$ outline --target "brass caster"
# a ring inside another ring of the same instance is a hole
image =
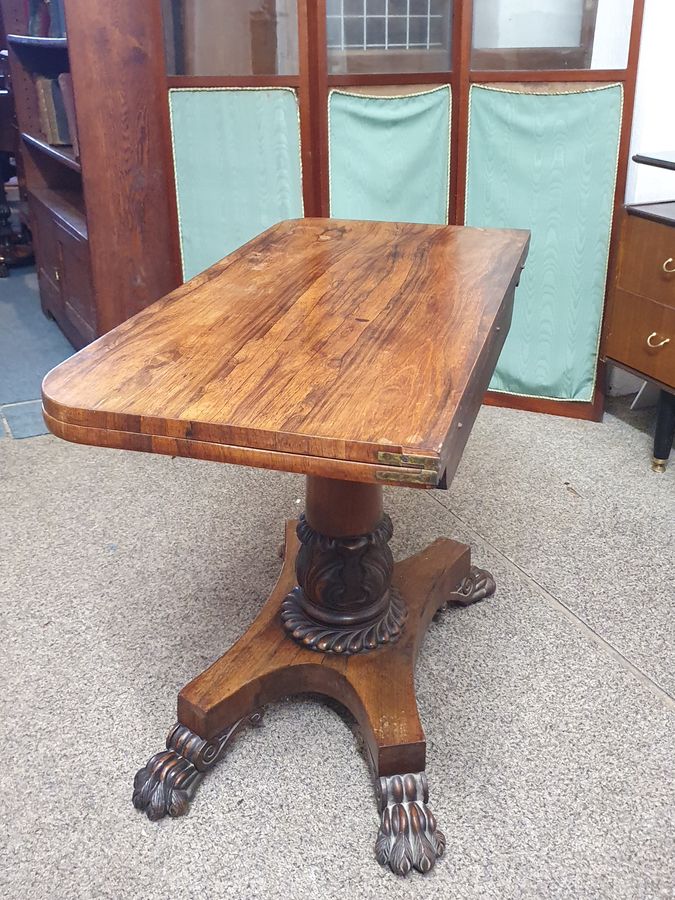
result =
[[[652,471],[659,473],[665,473],[668,460],[666,459],[660,459],[653,456],[652,463]]]

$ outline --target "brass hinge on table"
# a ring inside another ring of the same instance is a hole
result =
[[[375,473],[376,480],[395,483],[424,484],[432,486],[438,486],[439,478],[437,471],[421,470],[417,471],[398,472],[392,471],[379,471]]]
[[[424,484],[436,487],[439,481],[440,459],[436,457],[386,451],[379,451],[378,456],[378,462],[384,464],[395,467],[404,467],[410,469],[418,469],[419,471],[398,472],[392,471],[375,472],[377,480],[395,483]]]
[[[380,451],[378,454],[378,462],[389,465],[395,466],[419,468],[438,472],[440,462],[438,457],[433,457],[418,455]]]

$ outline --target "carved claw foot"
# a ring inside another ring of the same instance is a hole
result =
[[[217,763],[235,734],[248,724],[258,726],[262,720],[262,711],[257,711],[248,716],[244,717],[209,741],[203,739],[178,722],[167,735],[166,750],[156,754],[135,775],[132,801],[136,808],[145,812],[150,820],[159,820],[166,815],[177,817],[186,813],[190,802],[205,773]]]
[[[495,593],[496,585],[492,576],[488,571],[472,566],[469,574],[449,596],[446,606],[459,605],[466,607],[489,597]]]
[[[445,837],[437,828],[436,820],[428,805],[428,787],[426,775],[422,773],[398,775],[379,778],[378,797],[381,821],[375,848],[376,858],[382,866],[388,865],[395,874],[403,876],[409,873],[413,868],[423,873],[429,872],[445,850]]]

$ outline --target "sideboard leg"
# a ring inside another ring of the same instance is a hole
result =
[[[675,435],[675,394],[661,389],[658,402],[652,468],[657,472],[665,472],[672,448]]]

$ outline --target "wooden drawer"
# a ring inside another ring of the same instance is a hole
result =
[[[62,329],[74,345],[79,348],[95,339],[97,327],[89,248],[87,238],[64,222],[63,210],[69,208],[66,202],[62,200],[56,209],[46,205],[39,196],[31,195],[31,208],[36,236],[38,272],[43,309],[55,317]],[[59,199],[55,192],[50,192],[50,197]]]
[[[614,293],[605,351],[606,356],[666,385],[675,387],[675,309],[616,288]],[[661,346],[655,346],[665,341]]]
[[[648,297],[675,309],[675,227],[636,216],[627,214],[624,220],[622,229],[620,263],[617,281],[617,287],[626,291]],[[666,273],[664,266],[674,271]]]
[[[31,202],[32,226],[35,239],[37,270],[43,306],[51,314],[57,316],[62,312],[63,307],[60,284],[61,250],[54,227],[53,220],[40,204]]]
[[[62,256],[61,283],[65,314],[87,344],[96,338],[96,318],[93,300],[93,291],[88,244],[71,236],[67,231],[57,226]]]

